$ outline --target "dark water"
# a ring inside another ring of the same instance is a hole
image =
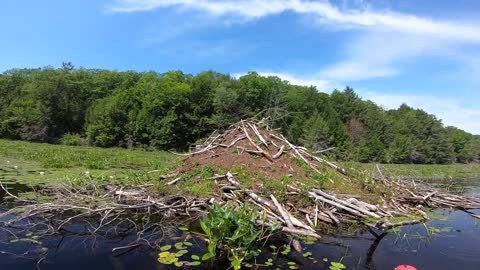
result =
[[[261,249],[261,254],[250,264],[259,269],[287,269],[291,266],[300,269],[329,269],[332,262],[340,262],[350,269],[392,269],[401,264],[413,265],[418,269],[480,269],[480,221],[461,211],[437,210],[435,215],[436,219],[420,225],[406,226],[398,230],[384,233],[377,231],[378,236],[374,236],[371,232],[338,233],[326,236],[320,241],[312,243],[307,241],[302,244],[306,254],[312,254],[305,257],[292,251],[287,254],[281,254],[288,239],[274,238]],[[50,269],[87,270],[162,269],[204,269],[204,265],[178,268],[174,266],[161,264],[157,261],[158,251],[144,244],[128,249],[123,249],[112,252],[114,248],[131,245],[137,238],[137,234],[131,228],[119,229],[114,233],[94,235],[87,232],[86,224],[79,223],[66,227],[66,231],[46,237],[36,238],[27,231],[22,231],[22,227],[0,226],[0,269]],[[206,250],[205,242],[190,232],[186,232],[165,224],[165,233],[156,237],[163,239],[160,245],[173,244],[184,241],[192,243],[188,248],[188,253],[182,256],[181,260],[189,261],[192,254],[201,256]],[[468,180],[455,187],[456,192],[472,195],[480,195],[480,181]],[[27,187],[17,184],[10,184],[11,192],[25,191]],[[224,261],[209,266],[215,269],[227,269],[229,265]],[[0,212],[6,211],[9,207],[7,202],[3,202]],[[272,259],[273,266],[264,265],[268,259]],[[18,240],[12,233],[21,236]],[[475,214],[480,214],[480,210],[474,210]],[[0,202],[4,194],[0,193]]]

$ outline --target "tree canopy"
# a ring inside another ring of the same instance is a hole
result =
[[[361,99],[352,88],[346,87],[343,91],[335,90],[331,94],[321,93],[315,87],[296,86],[275,76],[265,77],[253,72],[238,78],[208,70],[194,76],[180,71],[172,71],[160,74],[153,72],[121,72],[105,70],[76,68],[70,63],[64,63],[62,68],[20,69],[10,70],[0,74],[0,137],[19,140],[54,143],[60,143],[65,135],[76,134],[85,138],[90,145],[105,147],[139,147],[155,149],[185,149],[217,128],[223,128],[243,118],[270,116],[274,123],[292,142],[302,144],[315,150],[336,147],[332,154],[336,159],[400,163],[442,164],[457,162],[477,162],[480,158],[480,137],[471,134],[454,127],[445,127],[440,120],[420,109],[415,109],[405,104],[394,110],[386,110],[370,101]]]

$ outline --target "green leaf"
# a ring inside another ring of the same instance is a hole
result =
[[[346,269],[346,266],[339,262],[331,262],[331,264],[329,268],[331,270],[339,270]]]
[[[179,243],[175,243],[175,248],[179,250],[187,248],[183,246],[183,242],[177,242]]]
[[[310,252],[306,252],[302,255],[305,257],[308,257],[312,255],[312,253]]]
[[[235,270],[237,270],[241,269],[241,261],[237,259],[234,259],[231,263],[231,264]]]
[[[207,253],[205,253],[202,257],[202,261],[205,261],[215,257],[215,254],[213,254],[209,252]]]
[[[173,247],[170,245],[166,245],[161,247],[160,246],[160,251],[167,251],[171,249]]]
[[[191,255],[191,258],[194,260],[200,260],[200,257],[197,255]]]

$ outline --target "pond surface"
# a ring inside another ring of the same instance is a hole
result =
[[[348,269],[392,269],[401,264],[409,264],[421,269],[480,269],[480,220],[472,217],[466,212],[441,209],[434,212],[435,218],[426,224],[412,225],[384,233],[377,231],[378,236],[374,236],[371,232],[339,233],[324,236],[322,240],[314,242],[304,241],[302,244],[306,257],[292,251],[286,252],[287,239],[275,238],[260,250],[260,255],[252,262],[253,268],[264,269],[329,269],[333,262],[341,262]],[[38,269],[65,270],[86,269],[91,270],[162,269],[229,269],[228,261],[216,262],[212,265],[185,266],[178,268],[172,265],[165,265],[158,262],[158,251],[146,245],[135,246],[131,248],[112,250],[119,247],[130,246],[137,238],[137,234],[132,230],[127,229],[110,234],[94,235],[86,231],[86,222],[69,225],[62,233],[38,238],[27,231],[11,227],[0,227],[0,269]],[[177,226],[173,227],[166,224],[161,245],[172,245],[171,253],[175,251],[175,244],[188,241],[187,252],[180,259],[186,261],[192,261],[191,255],[203,255],[206,251],[206,243],[194,233]],[[453,185],[448,181],[435,184],[449,185],[452,191],[480,197],[480,181],[471,179],[458,181]],[[28,190],[24,185],[9,183],[11,193]],[[9,205],[1,199],[5,194],[0,191],[0,212],[8,211]],[[20,234],[20,238],[13,237],[13,233]],[[271,258],[273,266],[266,265]],[[480,210],[472,210],[475,214],[480,214]]]

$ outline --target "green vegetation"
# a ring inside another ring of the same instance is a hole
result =
[[[208,71],[194,76],[177,71],[160,74],[153,72],[121,72],[93,69],[76,69],[69,63],[64,63],[63,68],[21,69],[10,70],[0,74],[0,138],[72,145],[88,144],[93,146],[156,149],[162,150],[179,149],[183,150],[215,129],[224,127],[243,118],[254,117],[270,117],[274,123],[293,143],[302,144],[314,150],[335,146],[332,157],[338,160],[347,160],[364,162],[411,163],[423,164],[468,163],[480,160],[480,138],[453,127],[445,127],[436,117],[418,109],[414,109],[404,104],[399,109],[386,111],[370,101],[362,100],[349,86],[343,91],[336,90],[330,95],[320,92],[314,87],[305,87],[293,85],[276,77],[264,77],[253,72],[237,79],[225,74]]]
[[[165,152],[154,151],[150,152],[139,150],[130,150],[118,148],[112,148],[106,149],[95,147],[72,146],[41,144],[18,141],[0,140],[0,179],[16,180],[22,183],[49,183],[71,179],[90,177],[104,178],[119,181],[145,181],[167,172],[175,165],[175,159],[173,155]],[[152,170],[159,170],[154,174],[146,174]]]
[[[476,179],[480,178],[480,164],[456,164],[442,165],[398,164],[379,164],[379,167],[383,175],[391,177],[416,178],[448,179]],[[353,168],[369,174],[377,173],[376,164],[356,163],[348,162],[341,165],[347,168]]]
[[[241,207],[231,207],[214,205],[209,212],[200,222],[201,227],[206,236],[209,241],[208,248],[208,252],[202,256],[202,260],[206,261],[217,257],[217,249],[221,249],[226,250],[233,269],[240,269],[243,262],[253,257],[255,252],[251,250],[252,246],[261,239],[268,233],[279,228],[270,226],[267,228],[262,226],[260,227],[257,226],[257,221],[265,221],[266,218],[258,220],[257,209],[251,209],[246,203]]]

